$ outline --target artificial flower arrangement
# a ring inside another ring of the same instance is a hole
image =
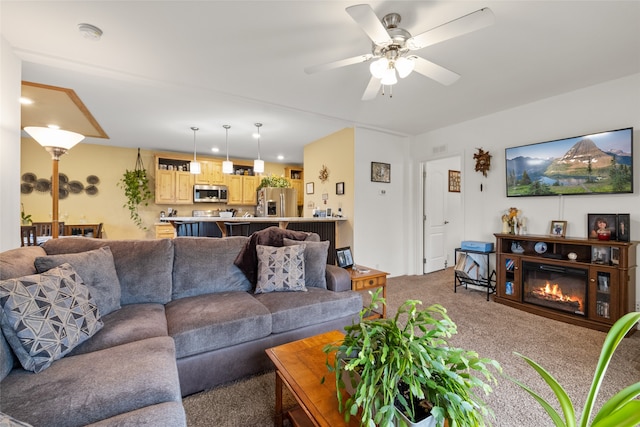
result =
[[[522,215],[522,211],[515,207],[511,207],[501,216],[503,227],[502,232],[510,234],[525,234],[526,220]]]

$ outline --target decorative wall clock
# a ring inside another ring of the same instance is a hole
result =
[[[476,163],[475,167],[475,171],[482,172],[483,176],[487,177],[487,173],[490,169],[491,156],[488,151],[485,151],[478,147],[478,153],[474,154],[473,158],[475,159]]]

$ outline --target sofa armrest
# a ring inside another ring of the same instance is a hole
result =
[[[340,292],[348,290],[351,290],[351,277],[350,273],[345,269],[334,265],[326,264],[326,275],[327,289],[336,292]]]

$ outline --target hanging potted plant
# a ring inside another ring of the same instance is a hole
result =
[[[444,425],[446,420],[450,426],[477,426],[485,424],[485,419],[494,415],[476,393],[476,388],[487,394],[492,391],[489,383],[496,383],[495,378],[489,367],[501,372],[500,364],[493,360],[479,357],[476,352],[448,346],[447,339],[457,332],[456,327],[447,314],[445,308],[437,304],[419,310],[420,301],[410,299],[401,305],[394,317],[377,319],[367,318],[371,311],[386,302],[379,295],[379,290],[372,294],[371,304],[360,312],[360,322],[345,328],[346,334],[342,342],[325,347],[328,369],[335,373],[336,386],[339,410],[345,412],[345,420],[359,413],[361,417],[361,426],[420,425]],[[348,390],[349,396],[343,401],[343,390]],[[331,361],[328,356],[335,352],[337,356]],[[420,411],[425,419],[419,420]]]
[[[124,190],[127,201],[123,206],[129,209],[131,219],[133,220],[137,227],[143,230],[147,230],[147,227],[143,226],[142,219],[139,214],[138,209],[140,205],[147,206],[153,195],[149,187],[149,180],[140,155],[140,150],[138,147],[138,153],[136,163],[134,170],[126,170],[118,184]]]

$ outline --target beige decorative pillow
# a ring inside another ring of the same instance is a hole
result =
[[[305,277],[304,254],[305,244],[293,246],[277,247],[259,245],[255,246],[258,260],[258,278],[255,293],[261,293],[291,291],[307,291],[305,284]]]
[[[7,340],[25,370],[40,372],[50,366],[52,362],[63,357],[77,346],[92,336],[103,327],[98,308],[81,278],[69,264],[65,263],[44,273],[6,280],[0,282],[0,325]]]
[[[313,241],[306,241],[302,242],[285,238],[284,237],[283,242],[285,246],[292,246],[302,244],[306,246],[304,251],[305,271],[305,287],[315,287],[327,289],[326,278],[326,267],[330,242],[328,241],[317,242]]]

